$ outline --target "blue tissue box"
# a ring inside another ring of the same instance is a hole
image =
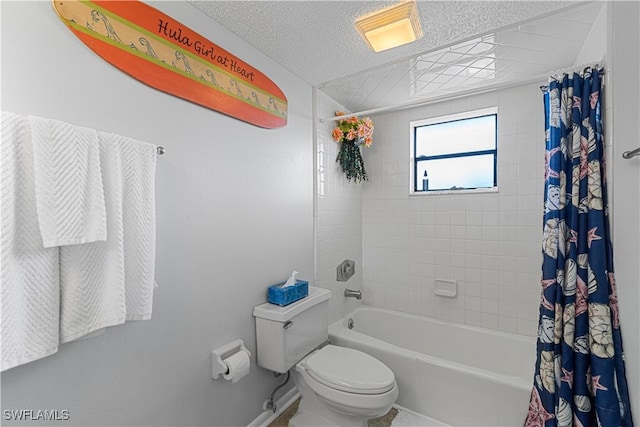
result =
[[[294,285],[283,288],[284,282],[270,286],[268,289],[268,302],[274,304],[281,306],[286,306],[307,296],[308,294],[308,281],[304,281],[298,280]]]

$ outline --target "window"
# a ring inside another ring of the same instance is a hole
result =
[[[448,190],[467,190],[497,187],[497,108],[483,110],[432,119],[411,122],[411,150],[412,154],[411,193],[417,193]]]

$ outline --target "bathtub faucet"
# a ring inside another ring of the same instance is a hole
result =
[[[357,300],[361,300],[362,297],[361,292],[360,290],[345,289],[344,296],[347,297],[353,297],[357,299]]]

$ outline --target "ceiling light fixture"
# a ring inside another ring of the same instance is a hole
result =
[[[395,5],[372,13],[356,19],[355,24],[357,30],[365,40],[370,48],[376,52],[383,51],[415,41],[423,36],[415,0],[406,0]]]

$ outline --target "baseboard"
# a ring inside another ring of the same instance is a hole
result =
[[[265,427],[274,420],[292,404],[297,399],[301,396],[300,395],[296,387],[294,387],[291,389],[280,398],[276,402],[276,411],[275,413],[269,410],[264,411],[250,423],[247,427]]]

